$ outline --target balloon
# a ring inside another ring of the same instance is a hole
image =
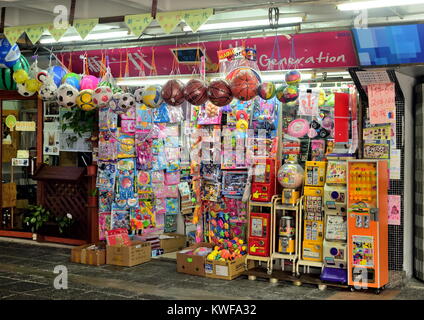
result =
[[[14,72],[13,77],[14,81],[19,84],[23,84],[25,81],[29,79],[28,73],[23,69],[21,69]]]
[[[48,72],[52,78],[55,83],[57,87],[59,87],[62,81],[62,79],[65,75],[67,73],[66,69],[61,66],[53,66],[48,69]]]
[[[0,40],[0,67],[2,68],[6,68],[6,67],[10,68],[14,66],[17,62],[21,56],[21,54],[18,45],[16,44],[12,46],[6,38]]]
[[[99,80],[97,77],[90,75],[86,75],[84,76],[83,76],[80,82],[80,89],[82,90],[91,89],[89,90],[94,90],[97,86],[99,82]]]

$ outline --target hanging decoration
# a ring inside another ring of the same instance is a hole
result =
[[[91,19],[85,19],[75,20],[73,26],[78,33],[81,37],[83,39],[87,38],[86,37],[98,23],[98,18],[93,18]]]
[[[131,15],[125,16],[125,22],[131,31],[135,36],[140,37],[145,29],[148,27],[153,20],[153,17],[149,14],[141,14],[137,15]]]
[[[176,12],[163,12],[157,13],[157,21],[159,25],[160,25],[164,32],[168,34],[172,32],[182,20],[183,16],[183,12],[182,11],[178,11]]]
[[[195,10],[184,12],[183,17],[183,19],[186,23],[192,30],[194,33],[197,32],[200,27],[214,14],[214,10],[210,8],[209,9],[205,9]]]
[[[12,27],[6,27],[4,30],[4,34],[8,41],[12,44],[16,43],[22,34],[24,31],[25,33],[25,27],[23,26],[16,26]]]
[[[36,24],[34,25],[28,25],[23,28],[25,28],[25,32],[32,44],[36,44],[39,40],[47,28],[48,30],[48,24]]]
[[[48,30],[52,37],[57,41],[59,41],[66,32],[68,29],[68,27],[64,28],[57,28],[52,24],[48,26]]]

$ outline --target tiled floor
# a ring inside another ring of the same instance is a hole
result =
[[[329,288],[322,292],[315,286],[304,285],[298,288],[290,283],[272,284],[263,280],[250,281],[243,277],[229,281],[198,277],[177,273],[175,263],[175,254],[169,254],[163,257],[135,267],[127,268],[108,265],[98,267],[69,263],[70,249],[65,247],[53,247],[14,242],[0,241],[0,299],[26,300],[30,299],[67,300],[158,299],[240,299],[247,300],[251,299],[284,300],[321,300],[325,299],[338,300],[368,300],[417,299],[424,300],[424,284],[412,279],[408,284],[401,288],[384,290],[379,296],[372,293],[352,292]],[[65,265],[68,270],[68,289],[64,290],[54,289],[53,283],[56,276],[53,271],[56,265]]]

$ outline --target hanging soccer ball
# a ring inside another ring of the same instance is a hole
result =
[[[86,89],[81,91],[80,90],[79,94],[76,99],[76,104],[77,102],[78,107],[85,111],[89,111],[94,110],[96,106],[95,105],[93,101],[93,90],[89,89]]]
[[[76,105],[76,100],[79,94],[79,92],[76,88],[69,84],[65,83],[58,88],[57,93],[57,101],[60,106],[65,107],[72,107]]]
[[[139,87],[141,88],[136,89],[134,93],[135,101],[140,104],[143,103],[143,99],[142,97],[143,93],[145,90],[145,88],[143,87]]]
[[[94,90],[93,97],[93,103],[99,107],[103,107],[107,105],[112,98],[113,94],[112,89],[108,86],[100,86],[102,87],[98,87]]]
[[[121,95],[119,100],[118,103],[118,107],[121,109],[126,111],[127,110],[130,108],[135,106],[135,99],[133,95],[129,93],[125,93]]]
[[[37,91],[31,91],[27,90],[25,83],[17,83],[17,89],[18,93],[22,96],[27,97],[33,96],[36,92]]]
[[[40,88],[38,97],[45,101],[50,100],[52,100],[56,98],[57,88],[54,82],[45,82]]]
[[[117,114],[122,114],[126,112],[127,111],[119,107],[119,101],[122,95],[122,93],[116,93],[114,94],[113,94],[112,98],[109,103],[109,106],[111,110]]]
[[[157,108],[162,104],[163,100],[161,96],[162,87],[159,85],[154,85],[146,88],[142,95],[142,99],[143,101],[148,107],[153,108]]]

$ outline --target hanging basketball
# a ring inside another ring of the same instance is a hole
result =
[[[204,81],[196,79],[191,79],[186,85],[184,90],[184,94],[185,98],[190,104],[198,106],[203,104],[207,102],[208,96],[208,89],[207,85]]]
[[[216,80],[211,82],[208,88],[208,100],[217,106],[224,106],[230,104],[233,99],[233,95],[230,87],[227,81],[223,80]]]
[[[181,81],[176,79],[172,79],[167,82],[166,83],[162,88],[161,94],[164,101],[169,105],[173,106],[177,106],[181,105],[184,101],[185,100],[184,95],[184,85]]]
[[[255,74],[249,69],[240,69],[235,75],[230,84],[231,90],[234,97],[242,101],[248,101],[252,99],[256,96],[258,91],[259,81]]]
[[[276,93],[276,88],[273,82],[264,82],[258,86],[258,94],[262,99],[267,100],[268,100],[274,97]]]

